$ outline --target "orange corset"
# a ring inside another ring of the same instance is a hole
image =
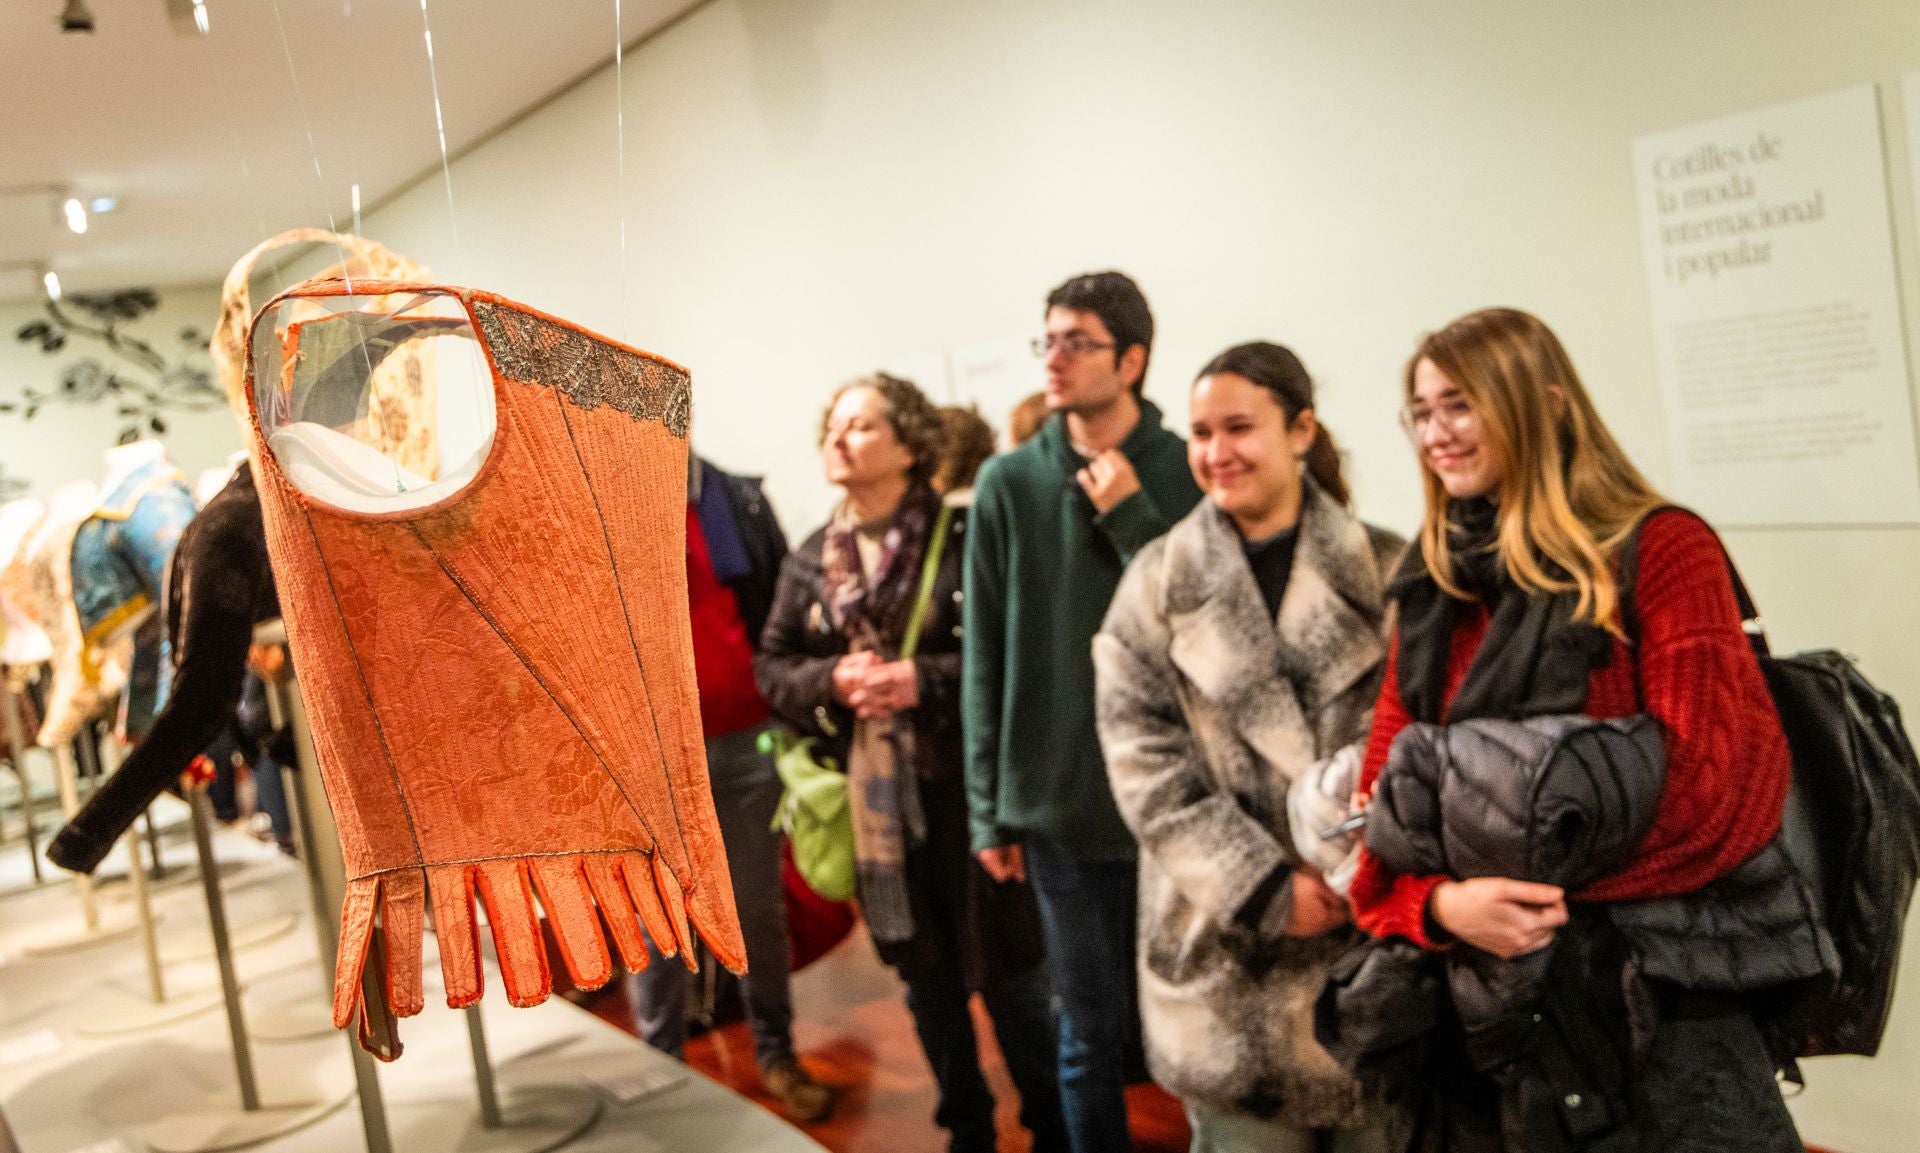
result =
[[[337,350],[340,343],[311,339],[332,317],[275,327],[276,305],[307,308],[349,294],[341,280],[301,284],[260,310],[250,344],[248,393],[268,545],[348,874],[334,997],[335,1026],[360,1018],[361,1044],[391,1060],[399,1045],[373,1034],[361,980],[375,936],[384,936],[386,1002],[397,1016],[421,1011],[423,914],[430,900],[450,1007],[469,1005],[483,992],[474,897],[484,902],[510,1002],[522,1007],[543,1001],[552,987],[536,906],[544,910],[574,984],[594,989],[613,975],[603,923],[628,968],[647,963],[641,926],[666,955],[691,954],[690,925],[729,969],[744,971],[744,952],[706,772],[689,624],[684,545],[690,387],[685,369],[481,290],[354,281],[353,296],[437,297],[463,333],[477,331],[492,379],[496,432],[474,479],[450,495],[409,511],[354,512],[296,489],[262,430],[260,405],[288,406],[297,374],[321,373],[328,393],[347,383],[308,405],[336,427],[378,360],[408,338],[353,349],[366,369],[303,362],[302,345]]]

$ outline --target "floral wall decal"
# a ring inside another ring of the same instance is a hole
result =
[[[117,414],[128,423],[119,431],[121,441],[167,432],[166,413],[213,411],[226,405],[224,393],[213,379],[206,351],[206,335],[190,328],[178,332],[179,351],[170,359],[148,342],[127,332],[127,328],[159,306],[160,298],[152,289],[132,289],[108,294],[67,296],[63,301],[46,301],[47,318],[28,322],[17,331],[15,338],[52,356],[67,350],[70,341],[83,340],[99,345],[107,356],[82,358],[65,365],[51,391],[24,385],[16,397],[0,397],[0,414],[13,414],[28,421],[49,405],[115,404]]]

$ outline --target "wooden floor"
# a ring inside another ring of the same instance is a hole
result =
[[[933,1124],[935,1089],[902,998],[902,985],[874,954],[867,935],[858,929],[836,950],[794,977],[795,1041],[804,1065],[839,1094],[836,1110],[826,1122],[804,1127],[815,1140],[836,1153],[935,1153],[946,1149],[945,1134]],[[708,1076],[771,1109],[773,1104],[760,1090],[748,1026],[738,1022],[693,1039],[688,1045],[687,1062]],[[1137,1085],[1128,1091],[1135,1153],[1178,1153],[1188,1148],[1188,1129],[1178,1102],[1153,1085]],[[1017,1098],[976,998],[975,1017],[987,1078],[996,1098],[1001,1153],[1026,1153],[1030,1143],[1017,1121]],[[631,1019],[618,981],[590,1002],[595,1013],[630,1030]]]
[[[858,928],[834,951],[794,978],[795,1039],[804,1064],[821,1080],[835,1087],[839,1096],[835,1114],[823,1123],[802,1128],[834,1153],[937,1153],[946,1149],[945,1135],[933,1123],[934,1087],[902,999],[900,983],[878,959],[865,932]],[[708,1076],[773,1110],[773,1103],[760,1090],[748,1026],[738,1022],[693,1039],[688,1045],[687,1062]],[[1128,1089],[1128,1103],[1135,1153],[1185,1153],[1190,1134],[1178,1101],[1149,1083]],[[1017,1099],[977,998],[973,1011],[989,1084],[996,1097],[1000,1153],[1028,1153],[1029,1141],[1017,1122]],[[587,1002],[595,1013],[631,1031],[633,1022],[618,981]],[[1807,1153],[1831,1153],[1811,1145]]]

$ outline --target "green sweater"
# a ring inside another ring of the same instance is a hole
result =
[[[1119,448],[1138,472],[1143,489],[1099,516],[1073,476],[1087,462],[1070,445],[1063,416],[1055,415],[1024,447],[988,461],[976,479],[966,550],[962,703],[972,846],[978,851],[1039,835],[1088,860],[1122,860],[1134,858],[1137,848],[1113,801],[1096,732],[1091,647],[1128,560],[1196,506],[1201,495],[1189,471],[1183,439],[1162,427],[1160,410],[1142,399],[1142,419]]]

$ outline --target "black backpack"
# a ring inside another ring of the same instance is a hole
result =
[[[1745,630],[1757,654],[1791,750],[1793,779],[1778,840],[1814,893],[1841,962],[1834,977],[1799,982],[1761,994],[1755,1007],[1779,1060],[1835,1054],[1876,1055],[1887,1023],[1907,909],[1920,873],[1920,768],[1894,699],[1873,686],[1848,657],[1831,649],[1773,656],[1753,601],[1729,555],[1727,563]],[[1638,563],[1638,531],[1622,549],[1621,586],[1631,591]]]

